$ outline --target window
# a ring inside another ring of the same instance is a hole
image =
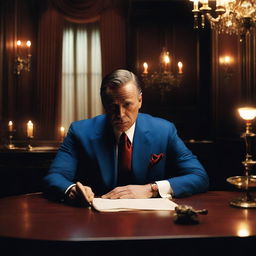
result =
[[[92,23],[88,24],[68,24],[64,30],[63,37],[62,82],[61,109],[61,125],[67,129],[72,121],[90,118],[102,113],[102,106],[100,96],[100,86],[102,78],[101,66],[101,58],[100,35],[99,27],[98,23]]]

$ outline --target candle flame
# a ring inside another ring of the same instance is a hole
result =
[[[164,56],[164,61],[166,64],[170,63],[170,57],[167,55]]]
[[[181,63],[179,60],[178,65],[178,67],[181,68],[183,67],[182,61]]]
[[[147,62],[144,62],[143,65],[144,69],[147,69],[148,67],[148,66]]]

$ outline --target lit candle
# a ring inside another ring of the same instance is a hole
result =
[[[179,60],[178,65],[178,73],[181,74],[184,72],[182,70],[183,66],[182,61],[181,63]]]
[[[30,119],[29,122],[27,124],[27,137],[33,137],[33,124]]]
[[[193,2],[193,11],[199,11],[198,6],[198,4],[199,0],[189,0]]]
[[[11,121],[9,121],[8,126],[8,131],[11,132],[13,131],[13,122]]]
[[[20,47],[22,43],[21,44],[21,40],[17,40],[16,44],[17,44],[18,47]]]
[[[144,62],[143,65],[144,69],[143,74],[148,74],[148,66],[147,62]]]
[[[61,140],[63,140],[65,136],[65,129],[62,125],[62,127],[60,127],[60,134]]]
[[[170,58],[168,54],[168,52],[164,57],[164,71],[167,71],[169,63],[170,63]]]
[[[17,46],[17,54],[20,55],[20,51],[22,51],[20,49],[22,45],[22,44],[21,40],[17,40],[16,44]]]
[[[168,55],[166,55],[165,54],[164,61],[167,66],[170,62],[170,59]]]
[[[30,54],[30,51],[31,41],[28,40],[26,43],[26,45],[28,50],[28,54]]]

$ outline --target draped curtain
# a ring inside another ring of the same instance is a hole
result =
[[[114,69],[119,68],[124,68],[126,61],[125,57],[126,53],[125,36],[125,18],[123,6],[123,1],[113,0],[49,0],[47,1],[42,1],[42,7],[41,16],[39,22],[37,70],[37,82],[35,87],[37,98],[37,106],[38,120],[37,120],[40,137],[46,139],[50,139],[57,138],[58,132],[58,128],[61,124],[61,106],[60,101],[61,97],[62,39],[64,24],[64,20],[75,23],[88,23],[98,21],[100,25],[100,30],[102,62],[102,76]],[[46,2],[48,3],[45,9]]]

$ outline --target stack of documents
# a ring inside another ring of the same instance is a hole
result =
[[[112,199],[94,198],[92,204],[92,205],[97,211],[104,212],[128,211],[145,210],[168,210],[166,211],[174,210],[177,205],[177,204],[170,200],[166,198],[161,198],[139,199]]]

